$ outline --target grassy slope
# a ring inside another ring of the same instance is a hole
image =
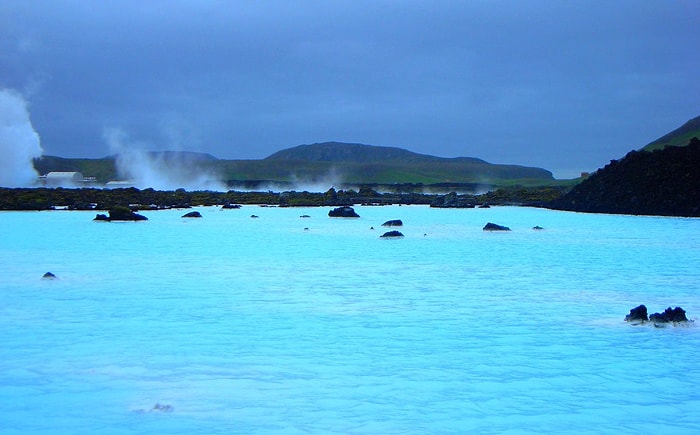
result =
[[[296,181],[338,180],[348,183],[377,183],[381,184],[404,183],[421,183],[425,184],[446,183],[484,183],[507,184],[548,185],[555,182],[554,178],[539,177],[527,171],[522,171],[517,167],[476,164],[467,162],[454,162],[406,163],[394,161],[376,163],[352,162],[251,160],[222,160],[218,162],[219,172],[225,180],[261,180]],[[517,177],[522,172],[523,176]]]
[[[700,138],[700,116],[688,121],[677,129],[646,145],[642,150],[648,151],[652,151],[665,148],[667,146],[686,146],[692,137],[696,137]]]

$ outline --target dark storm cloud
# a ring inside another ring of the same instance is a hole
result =
[[[693,1],[646,2],[630,1],[495,1],[451,2],[385,1],[323,2],[253,1],[9,1],[0,4],[0,87],[18,89],[29,100],[32,119],[47,154],[96,157],[110,153],[104,139],[104,129],[119,128],[151,148],[175,148],[204,151],[223,158],[261,158],[281,148],[318,141],[335,140],[404,147],[414,151],[444,156],[476,156],[493,162],[543,166],[564,177],[598,167],[650,141],[699,114],[700,87],[696,78],[700,63],[690,47],[698,46],[697,26],[700,4]]]

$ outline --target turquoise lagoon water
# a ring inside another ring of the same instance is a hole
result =
[[[356,207],[361,219],[331,219],[326,208],[268,208],[245,206],[238,211],[201,207],[202,219],[182,219],[183,210],[145,212],[147,223],[93,223],[94,212],[0,212],[0,433],[507,433],[540,432],[581,433],[700,432],[700,328],[695,326],[663,328],[630,325],[622,321],[631,308],[644,302],[651,312],[681,305],[692,319],[700,314],[700,219],[581,214],[512,207],[458,210],[432,209],[422,206]],[[403,219],[403,239],[380,239],[384,220]],[[506,234],[481,231],[488,221],[512,227]],[[57,280],[41,280],[47,270],[59,276]]]

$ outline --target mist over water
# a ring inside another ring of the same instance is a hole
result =
[[[195,154],[172,152],[154,152],[144,149],[142,144],[131,140],[124,130],[113,128],[105,129],[103,135],[110,149],[111,154],[115,154],[115,164],[119,177],[133,186],[139,188],[152,188],[158,190],[175,190],[181,188],[191,191],[200,190],[225,191],[229,189],[220,181],[221,177],[209,168],[205,168]]]
[[[20,93],[10,89],[0,89],[0,186],[7,187],[27,187],[35,184],[38,176],[31,159],[40,157],[43,152],[39,136],[32,126],[26,101]]]

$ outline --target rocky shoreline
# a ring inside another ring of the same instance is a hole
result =
[[[470,208],[494,205],[544,206],[547,202],[562,195],[566,189],[550,187],[536,188],[515,187],[499,189],[479,195],[450,193],[445,195],[421,193],[381,193],[365,186],[357,190],[336,190],[332,188],[325,192],[300,192],[292,191],[278,192],[266,191],[253,192],[231,191],[226,192],[204,191],[187,191],[183,189],[172,191],[159,191],[152,189],[123,188],[117,189],[77,188],[43,188],[0,188],[0,210],[24,211],[29,210],[109,210],[115,207],[128,207],[134,210],[151,210],[219,205],[225,208],[235,208],[240,205],[264,205],[286,207],[330,206],[335,207],[354,205],[427,205],[438,208]]]

